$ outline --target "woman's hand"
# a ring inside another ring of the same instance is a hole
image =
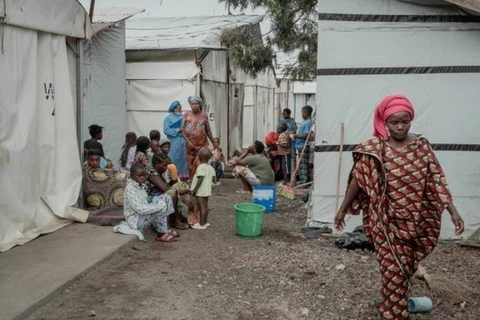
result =
[[[458,235],[462,234],[464,231],[464,222],[463,220],[458,213],[454,212],[456,213],[451,214],[451,219],[453,223],[455,226],[455,234]]]
[[[347,212],[345,211],[339,211],[336,215],[334,220],[334,224],[335,228],[339,231],[343,231],[345,227],[345,217]]]

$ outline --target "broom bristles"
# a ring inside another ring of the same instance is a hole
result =
[[[446,299],[457,300],[470,301],[473,293],[471,289],[464,284],[456,280],[449,278],[441,276],[434,275],[430,275],[426,274],[425,279],[429,287],[435,296],[438,296]]]
[[[280,194],[279,195],[291,200],[295,199],[295,195],[294,190],[290,187],[286,186],[288,187],[281,187],[278,194]]]

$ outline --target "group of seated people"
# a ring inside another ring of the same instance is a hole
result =
[[[274,185],[274,174],[269,162],[264,153],[265,147],[262,142],[257,141],[236,160],[226,163],[218,138],[213,138],[205,114],[202,110],[203,101],[197,96],[188,98],[192,110],[182,114],[180,102],[176,101],[170,107],[170,115],[164,120],[164,132],[167,138],[162,138],[159,130],[152,130],[149,137],[139,136],[132,132],[127,133],[118,164],[107,158],[100,141],[103,137],[103,128],[98,125],[92,125],[88,128],[92,138],[84,142],[85,162],[83,172],[82,197],[83,207],[93,211],[112,206],[124,206],[125,221],[133,229],[142,231],[152,225],[158,233],[157,241],[175,242],[179,235],[176,231],[172,231],[169,227],[183,230],[188,228],[205,229],[210,225],[207,221],[208,213],[208,201],[212,186],[220,186],[225,166],[233,166],[233,174],[243,182],[243,188],[237,192],[251,192],[254,185]],[[214,147],[209,149],[208,139]]]

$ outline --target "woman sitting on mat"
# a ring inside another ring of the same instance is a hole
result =
[[[375,110],[374,123],[374,138],[361,143],[353,152],[354,165],[349,178],[348,188],[343,202],[335,218],[335,227],[339,230],[343,230],[345,226],[344,218],[347,213],[356,214],[363,210],[364,232],[374,246],[382,277],[380,314],[383,319],[407,319],[409,315],[407,296],[412,276],[416,271],[419,263],[432,252],[439,238],[442,212],[447,209],[451,216],[457,236],[464,231],[464,223],[452,202],[452,197],[443,171],[427,139],[409,133],[414,114],[413,106],[406,97],[399,95],[385,97]]]
[[[255,141],[253,145],[248,148],[237,160],[228,164],[231,167],[233,167],[232,174],[237,178],[241,180],[243,184],[243,188],[236,191],[238,193],[248,193],[252,192],[252,186],[265,185],[274,185],[274,173],[267,158],[264,154],[265,147],[261,141]]]
[[[123,194],[126,183],[127,174],[110,169],[104,169],[100,168],[101,155],[101,151],[96,149],[89,149],[87,156],[87,161],[83,168],[82,189],[82,193],[83,207],[89,210],[97,210],[112,206],[123,206]]]

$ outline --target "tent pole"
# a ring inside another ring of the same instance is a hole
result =
[[[95,0],[91,0],[90,2],[89,15],[90,22],[94,21],[93,20],[94,12],[95,3]]]
[[[81,72],[82,68],[81,67],[83,59],[83,40],[77,39],[76,44],[77,55],[76,56],[76,99],[77,109],[76,107],[77,121],[77,138],[78,142],[79,154],[82,164],[83,162],[83,150],[82,146],[83,130],[83,116],[82,93],[82,76]]]
[[[230,63],[229,52],[227,49],[226,54],[226,73],[227,93],[227,162],[230,158],[230,146],[231,148],[230,139],[230,130],[231,132],[230,123],[231,109],[230,90],[231,92],[230,83]]]

